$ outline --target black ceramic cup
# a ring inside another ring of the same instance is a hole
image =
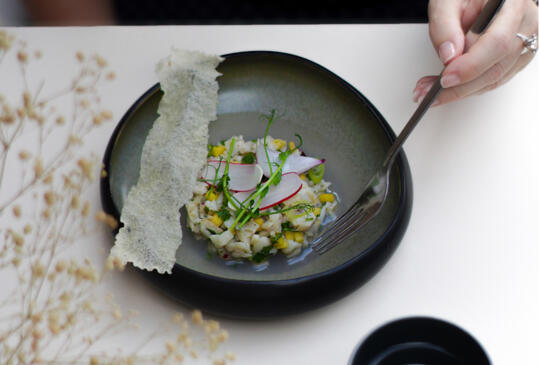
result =
[[[469,334],[462,329],[448,322],[438,319],[426,317],[410,317],[396,320],[386,324],[374,331],[356,347],[348,365],[491,365],[486,353],[478,342]]]

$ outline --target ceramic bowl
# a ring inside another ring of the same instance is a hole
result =
[[[453,324],[443,320],[427,317],[410,317],[393,321],[382,326],[373,332],[357,346],[350,360],[349,365],[395,365],[412,364],[435,365],[490,365],[490,360],[481,346],[470,334]]]
[[[338,215],[352,205],[380,164],[394,137],[390,126],[366,97],[345,81],[327,69],[307,59],[284,53],[264,51],[252,51],[225,55],[219,67],[218,119],[210,125],[210,144],[241,133],[246,140],[263,136],[266,123],[260,117],[274,108],[281,117],[273,125],[270,133],[273,137],[291,140],[297,132],[304,140],[303,149],[307,155],[326,159],[325,180],[332,182],[331,189],[338,194],[340,201]],[[355,290],[378,271],[394,252],[406,229],[410,215],[412,198],[412,182],[405,154],[401,152],[393,168],[388,198],[378,216],[355,235],[325,255],[319,256],[306,250],[304,254],[291,260],[281,257],[272,257],[265,266],[248,263],[232,263],[207,255],[207,242],[197,240],[184,228],[183,242],[177,252],[172,275],[160,275],[155,272],[142,271],[144,275],[169,295],[182,302],[218,315],[249,318],[264,318],[310,310],[332,302]],[[120,121],[111,138],[103,160],[107,175],[100,183],[103,209],[118,218],[128,192],[138,178],[141,151],[147,134],[157,116],[157,108],[162,94],[159,85],[154,85],[132,105]]]

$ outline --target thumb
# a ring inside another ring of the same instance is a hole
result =
[[[431,0],[428,7],[429,23],[429,32],[433,45],[441,60],[445,65],[455,58],[463,53],[465,40],[464,32],[461,23],[461,19],[464,7],[464,0],[457,1],[441,0]]]

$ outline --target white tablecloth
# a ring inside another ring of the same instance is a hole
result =
[[[359,340],[376,327],[390,320],[409,315],[434,316],[451,321],[467,330],[480,341],[495,364],[539,364],[540,293],[539,268],[539,127],[538,98],[539,63],[537,59],[504,87],[489,93],[430,110],[404,146],[411,166],[414,186],[413,212],[408,229],[397,251],[385,267],[368,283],[344,299],[324,308],[301,315],[264,322],[220,319],[221,324],[231,332],[226,347],[237,354],[237,364],[344,364]],[[40,66],[47,70],[47,82],[54,83],[63,77],[69,67],[56,64],[60,60],[69,60],[77,50],[104,55],[116,73],[116,80],[102,91],[102,101],[119,118],[140,95],[156,82],[153,66],[174,47],[199,50],[217,54],[248,50],[277,50],[306,57],[332,70],[356,87],[373,102],[395,130],[399,131],[415,109],[411,92],[419,76],[440,73],[441,66],[430,43],[426,25],[311,25],[307,26],[207,26],[195,27],[11,28],[18,37],[44,52]],[[125,271],[108,284],[122,306],[139,310],[142,329],[168,318],[183,307],[163,296],[134,271]],[[109,123],[84,144],[86,150],[102,154],[115,125]],[[0,92],[7,94],[16,77],[3,68],[0,72]],[[108,250],[112,240],[104,229],[87,242]],[[92,192],[94,203],[99,206],[99,192],[97,183]]]

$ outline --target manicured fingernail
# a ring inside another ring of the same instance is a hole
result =
[[[416,102],[417,102],[419,96],[421,92],[421,89],[418,89],[418,88],[413,91],[413,101]]]
[[[460,78],[455,74],[450,74],[443,76],[441,79],[441,86],[444,88],[449,88],[458,85],[460,82]]]
[[[442,62],[445,64],[449,61],[455,56],[456,52],[455,48],[452,42],[448,41],[442,43],[439,48],[439,56]]]

